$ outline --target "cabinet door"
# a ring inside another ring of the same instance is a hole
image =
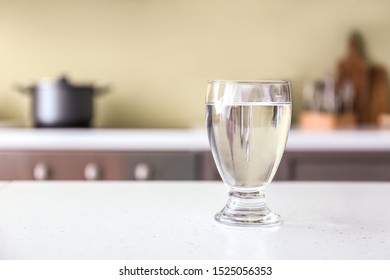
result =
[[[30,170],[30,164],[28,158],[25,153],[15,152],[0,152],[0,180],[33,180],[33,174]]]
[[[124,167],[125,158],[121,154],[106,152],[75,152],[47,151],[41,152],[28,151],[24,152],[0,152],[0,179],[3,180],[91,180],[117,180],[126,178]]]
[[[197,170],[195,153],[187,152],[131,152],[133,153],[128,153],[125,165],[126,171],[126,178],[130,180],[194,180],[199,179]]]
[[[194,180],[199,179],[196,163],[196,157],[194,153],[190,152],[101,152],[87,152],[47,151],[37,152],[27,151],[25,152],[0,152],[0,180]]]
[[[291,179],[296,180],[337,181],[390,181],[390,153],[386,152],[314,152],[310,153],[306,152],[297,153],[297,152],[289,155],[291,159]]]

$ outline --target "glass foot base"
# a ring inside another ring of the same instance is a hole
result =
[[[219,222],[227,225],[244,226],[262,226],[266,227],[277,226],[281,224],[281,220],[279,215],[271,211],[266,207],[261,209],[243,210],[230,209],[227,205],[223,210],[215,215],[215,220]]]

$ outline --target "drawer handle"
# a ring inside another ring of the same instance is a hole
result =
[[[147,180],[152,179],[152,169],[148,164],[144,163],[139,163],[135,166],[134,171],[134,176],[135,180]]]
[[[89,163],[85,166],[84,171],[84,178],[87,180],[100,180],[102,177],[102,171],[99,165],[95,163]]]
[[[51,172],[50,168],[47,163],[42,162],[35,164],[33,171],[33,175],[35,180],[49,180],[51,176]]]

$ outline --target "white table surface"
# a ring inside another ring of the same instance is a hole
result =
[[[213,216],[226,202],[226,189],[220,182],[109,182],[69,182],[4,182],[0,184],[0,259],[390,259],[390,183],[355,183],[275,182],[268,190],[269,206],[281,215],[284,222],[279,228],[249,228],[231,227],[219,224],[213,220]]]
[[[167,151],[198,151],[209,150],[209,145],[205,129],[0,129],[0,150],[80,150],[84,151],[95,150],[120,151],[126,150]],[[361,129],[355,130],[307,131],[291,129],[286,147],[286,151],[362,151],[390,151],[390,130]]]

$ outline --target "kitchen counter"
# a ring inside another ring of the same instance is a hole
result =
[[[211,154],[205,129],[0,129],[0,180],[32,180],[37,179],[74,180],[215,180],[220,179]],[[361,129],[357,130],[340,130],[316,132],[291,129],[284,155],[274,180],[303,181],[311,180],[332,181],[390,181],[390,130]]]
[[[200,129],[0,129],[0,150],[21,150],[78,150],[87,151],[91,150],[120,151],[144,150],[149,151],[204,151],[209,149],[206,130]],[[390,130],[377,130],[373,129],[351,130],[317,131],[306,131],[291,129],[289,136],[286,151],[353,151],[357,150],[374,151],[390,151]]]
[[[0,259],[390,259],[390,208],[388,204],[390,183],[353,183],[275,182],[267,191],[269,206],[283,217],[284,224],[275,228],[249,228],[231,227],[219,224],[213,220],[213,215],[223,207],[227,198],[227,193],[221,182],[108,182],[104,183],[88,182],[14,182],[0,182]]]
[[[110,151],[135,151],[139,150],[152,151],[201,151],[209,149],[206,133],[204,130],[186,129],[0,129],[0,149],[18,150],[22,149],[27,150],[50,150],[95,151],[99,150]]]

